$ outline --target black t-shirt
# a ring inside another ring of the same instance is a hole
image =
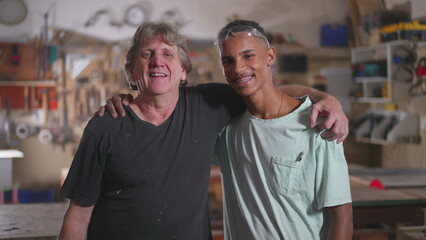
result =
[[[88,124],[81,139],[80,145],[61,191],[61,196],[74,200],[85,205],[95,205],[89,225],[88,239],[147,239],[164,240],[169,239],[198,240],[211,239],[211,235],[207,199],[211,157],[217,135],[233,116],[241,114],[245,108],[242,99],[226,84],[205,84],[180,89],[180,96],[175,110],[167,120],[158,127],[138,118],[131,108],[126,107],[126,117],[113,119],[108,113],[103,118],[93,117]]]

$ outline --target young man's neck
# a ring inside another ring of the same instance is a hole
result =
[[[284,116],[295,110],[301,103],[296,99],[291,97],[283,92],[279,88],[274,87],[269,90],[262,91],[258,91],[252,95],[244,97],[244,100],[247,106],[249,112],[254,116],[261,119],[272,119]]]

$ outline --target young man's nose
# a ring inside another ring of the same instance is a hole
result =
[[[234,73],[239,74],[239,73],[244,72],[246,66],[244,62],[242,61],[236,60],[234,64],[233,69],[232,69]]]

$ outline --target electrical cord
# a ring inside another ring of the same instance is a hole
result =
[[[394,81],[398,82],[402,82],[409,83],[413,81],[414,75],[413,70],[414,72],[414,66],[416,57],[413,51],[407,47],[405,46],[396,46],[393,52],[393,61],[397,66],[396,70],[394,71],[393,76]]]
[[[416,78],[413,78],[413,82],[409,89],[409,94],[411,97],[415,97],[419,96],[426,95],[426,57],[422,57],[417,63],[417,65],[415,70],[416,74]]]

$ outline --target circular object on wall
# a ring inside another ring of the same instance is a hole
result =
[[[10,25],[15,25],[20,23],[24,21],[26,17],[28,12],[27,7],[24,1],[22,0],[0,0],[0,22],[1,24]]]
[[[130,25],[136,27],[137,27],[147,20],[148,16],[148,13],[145,7],[141,5],[137,4],[136,4],[127,8],[126,12],[125,13],[125,22]]]
[[[53,139],[53,135],[52,135],[51,131],[48,130],[48,129],[44,129],[40,131],[38,136],[39,140],[41,143],[46,145],[52,143]]]
[[[15,130],[15,132],[18,138],[22,139],[26,139],[29,136],[30,130],[28,125],[24,123],[19,123],[21,124],[18,124]]]

